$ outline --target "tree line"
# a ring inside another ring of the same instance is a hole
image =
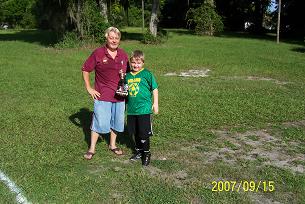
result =
[[[159,27],[165,27],[186,28],[194,30],[199,34],[214,34],[223,30],[228,31],[246,31],[257,33],[262,33],[276,30],[278,15],[278,0],[21,0],[0,0],[0,22],[2,25],[6,24],[13,28],[31,28],[50,29],[60,33],[75,31],[80,38],[85,38],[89,36],[97,38],[102,34],[104,28],[110,25],[119,27],[128,26],[144,26],[153,36],[157,35]],[[305,4],[305,0],[281,0],[281,33],[303,37],[305,33],[305,18],[304,14]]]

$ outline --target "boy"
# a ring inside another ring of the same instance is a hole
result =
[[[135,161],[142,158],[142,165],[147,166],[149,165],[151,156],[150,149],[150,136],[152,136],[152,126],[151,119],[152,109],[155,114],[158,114],[158,86],[156,82],[155,78],[152,73],[143,67],[144,63],[144,53],[139,50],[135,50],[130,58],[131,72],[126,74],[126,81],[129,88],[128,92],[127,107],[127,121],[128,131],[130,135],[134,135],[135,139],[135,153],[130,159],[131,161]],[[153,103],[152,100],[152,94],[153,96]]]

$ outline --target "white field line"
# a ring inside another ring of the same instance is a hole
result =
[[[12,192],[16,194],[16,199],[17,203],[26,204],[30,204],[30,203],[24,195],[23,196],[21,190],[17,187],[15,183],[8,178],[10,177],[7,177],[0,169],[0,181],[2,181],[10,190]]]

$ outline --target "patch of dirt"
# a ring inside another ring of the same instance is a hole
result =
[[[201,199],[197,197],[194,197],[190,199],[190,204],[200,204],[204,203],[204,201],[203,203]]]
[[[177,76],[177,73],[175,72],[172,72],[164,74],[164,76]]]
[[[175,72],[167,73],[163,76],[171,76],[188,77],[205,77],[209,76],[208,73],[208,72],[212,71],[209,69],[193,69],[185,71],[178,73]]]
[[[109,169],[109,167],[106,167],[101,165],[99,166],[90,166],[88,170],[89,173],[92,174],[100,174],[108,171]]]
[[[255,160],[259,158],[263,166],[264,165],[269,165],[274,166],[280,168],[291,170],[292,172],[303,173],[305,172],[305,168],[303,164],[305,161],[305,155],[300,153],[288,154],[288,150],[296,148],[300,145],[298,142],[292,142],[288,143],[271,135],[266,128],[262,130],[249,131],[242,133],[230,133],[226,131],[216,130],[212,130],[213,133],[218,136],[218,142],[228,142],[234,146],[234,148],[228,147],[219,148],[216,150],[203,153],[207,159],[205,163],[212,163],[217,160],[221,160],[231,164],[233,164],[240,160]],[[298,122],[292,122],[285,125],[299,125],[303,126],[305,124],[303,120]]]
[[[239,80],[246,80],[261,81],[270,81],[275,83],[276,84],[283,85],[291,83],[291,82],[284,81],[280,81],[276,79],[265,77],[248,76],[235,76],[233,77],[224,77],[225,79],[234,80],[238,79]]]
[[[161,174],[162,170],[158,168],[151,165],[149,166],[142,168],[148,171],[150,175],[155,176],[156,176],[160,174]]]
[[[114,199],[121,199],[125,196],[117,192],[115,192],[111,194],[111,197]]]
[[[261,77],[249,76],[248,75],[247,80],[252,80],[267,81],[272,81],[277,84],[284,85],[284,84],[288,84],[290,82],[281,81],[271,78]]]
[[[151,165],[148,166],[143,168],[143,172],[144,171],[148,172],[151,176],[160,178],[161,180],[166,181],[172,182],[175,186],[176,187],[181,188],[185,185],[187,186],[192,183],[196,182],[196,179],[194,178],[190,178],[186,171],[182,170],[180,170],[176,172],[171,172],[171,173],[163,171],[160,169]]]
[[[282,203],[271,199],[270,199],[263,195],[257,194],[249,194],[250,197],[253,202],[259,204],[263,203],[266,204],[280,204]]]
[[[300,120],[302,121],[296,121],[288,122],[284,122],[283,125],[285,127],[305,127],[305,120]]]
[[[115,159],[111,159],[112,162],[116,162],[124,164],[130,164],[130,160],[129,159],[125,160],[121,160],[116,158]]]

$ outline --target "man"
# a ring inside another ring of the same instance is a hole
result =
[[[84,156],[84,159],[91,160],[95,153],[95,147],[100,133],[101,134],[106,134],[110,132],[110,138],[109,149],[117,155],[123,155],[123,151],[116,146],[116,142],[117,132],[124,132],[124,119],[125,103],[123,98],[115,94],[120,78],[119,73],[121,69],[125,74],[128,66],[128,56],[122,49],[118,48],[120,43],[121,33],[116,27],[110,27],[105,31],[106,45],[98,48],[91,54],[85,62],[82,68],[83,77],[85,84],[85,86],[88,92],[94,100],[94,112],[91,127],[91,143],[87,152]],[[90,78],[89,76],[91,71],[95,71],[95,79],[94,88],[91,87],[90,82]]]

